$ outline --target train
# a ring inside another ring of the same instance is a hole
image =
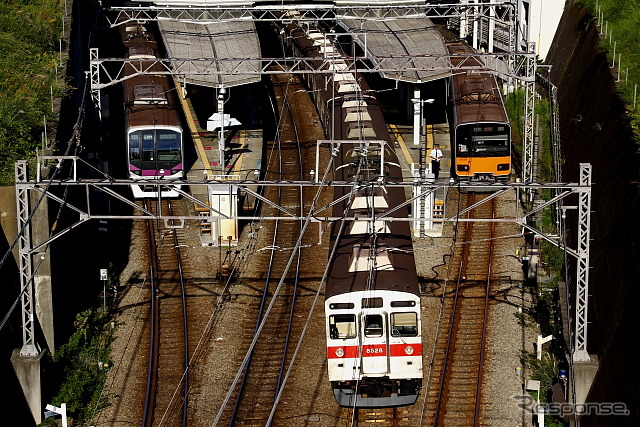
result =
[[[130,63],[125,63],[122,87],[123,91],[127,173],[129,178],[140,183],[132,185],[133,198],[155,198],[159,197],[172,198],[179,197],[180,184],[170,184],[171,181],[183,180],[185,171],[183,130],[176,93],[167,74],[153,74],[154,71],[163,71],[162,65],[149,62],[158,59],[159,51],[155,35],[143,24],[122,24],[120,32],[125,51],[125,58],[136,61],[137,66],[145,69],[146,73],[138,73]],[[156,185],[155,180],[169,183],[167,185]],[[145,64],[146,59],[149,65]]]
[[[333,38],[316,29],[303,29],[293,24],[286,27],[288,45],[296,54],[317,57],[334,56],[332,63],[317,61],[317,66],[333,67],[333,74],[303,73],[319,112],[334,158],[334,180],[356,183],[357,189],[335,186],[335,200],[343,200],[333,206],[333,216],[346,219],[332,224],[330,248],[335,248],[330,259],[325,291],[325,323],[328,378],[337,404],[342,407],[361,408],[379,408],[405,406],[415,403],[421,391],[423,377],[421,303],[409,221],[385,221],[383,217],[404,218],[408,216],[405,193],[403,187],[381,185],[381,182],[402,181],[402,172],[380,106],[362,77],[348,70],[347,63],[335,57],[343,53]]]
[[[467,71],[463,65],[460,70],[455,70],[450,80],[450,94],[447,111],[450,127],[451,149],[451,176],[459,181],[480,182],[508,182],[512,171],[511,149],[512,151],[511,129],[501,93],[495,76],[492,72],[482,69],[482,64],[479,59],[455,55],[470,55],[474,53],[470,46],[462,41],[448,41],[446,45],[451,56],[452,65],[457,66],[464,57],[465,65],[471,67]]]

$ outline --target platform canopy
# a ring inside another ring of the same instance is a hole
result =
[[[371,58],[394,56],[414,56],[412,61],[417,71],[406,70],[396,73],[383,73],[384,77],[391,79],[410,82],[426,82],[440,79],[450,75],[448,62],[445,58],[433,57],[420,57],[420,55],[441,55],[446,56],[448,53],[442,37],[432,22],[427,18],[407,18],[403,19],[379,21],[367,20],[344,20],[339,22],[340,26],[350,33],[364,34],[356,38],[357,42],[364,51],[365,46]],[[402,68],[401,64],[406,64],[406,58],[398,61],[398,69]],[[388,66],[392,64],[393,60],[384,63]]]
[[[189,22],[160,20],[158,24],[169,58],[261,58],[259,42],[254,23],[242,21],[201,24]],[[239,62],[237,66],[232,67],[239,73],[235,74],[198,75],[187,66],[185,78],[180,80],[190,84],[212,87],[219,87],[223,85],[227,87],[242,85],[261,81],[259,75],[242,74],[242,68],[246,67],[247,71],[259,69],[260,65],[257,60],[255,64],[250,64]],[[173,65],[185,70],[185,65],[177,63]]]

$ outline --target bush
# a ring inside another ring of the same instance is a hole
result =
[[[53,357],[51,357],[47,371],[61,376],[56,380],[61,384],[58,394],[51,402],[58,407],[61,403],[66,402],[69,414],[79,421],[89,419],[96,408],[99,401],[108,370],[113,364],[110,358],[110,345],[113,339],[113,333],[110,316],[103,311],[90,310],[77,314],[75,323],[76,329],[67,343],[61,346]],[[100,407],[104,407],[107,400],[103,399]]]
[[[35,149],[41,145],[45,122],[50,123],[56,120],[52,105],[52,99],[62,97],[67,90],[67,86],[57,72],[60,65],[58,48],[62,25],[62,10],[59,2],[54,0],[0,2],[0,93],[0,185],[11,185],[14,179],[14,161],[20,159],[26,159],[32,156]]]

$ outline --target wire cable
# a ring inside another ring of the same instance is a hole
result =
[[[0,261],[0,269],[3,267],[6,261],[23,234],[31,222],[35,213],[45,197],[46,197],[54,180],[61,171],[64,159],[59,159],[57,164],[53,172],[41,194],[13,241]],[[67,156],[74,146],[76,150],[79,145],[80,133],[85,113],[85,106],[89,84],[89,80],[85,80],[81,106],[79,112],[76,122],[73,127],[73,134],[68,142],[64,155]],[[14,302],[0,322],[0,332],[4,327],[27,288],[31,285],[40,266],[44,259],[40,258],[40,260],[34,269],[31,275],[21,289]],[[49,239],[55,230],[56,222],[49,233]],[[49,245],[47,245],[45,251],[47,250]],[[67,194],[65,191],[65,199]],[[60,209],[65,205],[63,204]]]

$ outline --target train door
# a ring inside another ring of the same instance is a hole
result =
[[[362,315],[360,324],[361,328],[360,334],[361,340],[361,370],[364,375],[370,374],[381,375],[387,374],[389,370],[388,355],[388,350],[387,315],[383,312],[377,313],[368,313]]]

